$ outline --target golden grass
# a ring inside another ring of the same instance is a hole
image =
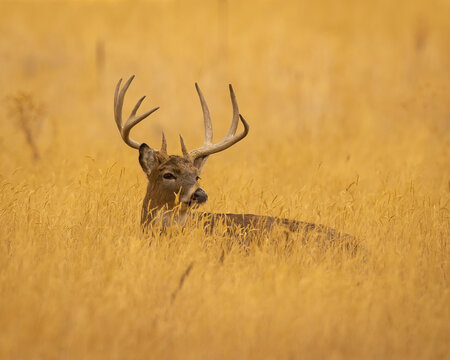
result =
[[[42,358],[47,359],[270,358],[339,359],[398,358],[447,359],[450,351],[449,232],[450,107],[448,74],[450,61],[448,1],[311,2],[281,1],[224,1],[0,2],[0,306],[0,359]],[[205,210],[267,214],[326,224],[356,235],[367,249],[366,259],[298,243],[289,249],[277,232],[244,249],[222,234],[205,235],[200,228],[184,229],[151,238],[140,233],[139,216],[146,180],[138,165],[137,154],[120,141],[112,116],[112,96],[117,79],[137,74],[127,97],[126,112],[143,93],[149,95],[142,108],[158,105],[162,108],[133,133],[137,139],[159,147],[161,129],[166,130],[170,152],[178,152],[177,132],[182,132],[190,148],[202,142],[201,111],[192,83],[199,81],[211,108],[217,138],[225,132],[232,115],[225,84],[233,82],[242,112],[251,125],[250,136],[228,151],[212,157],[204,169],[202,184],[210,198]],[[22,92],[45,111],[33,121],[42,121],[41,131],[34,136],[41,159],[35,159],[8,98]]]

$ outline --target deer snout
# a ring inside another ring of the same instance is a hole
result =
[[[192,196],[191,201],[201,204],[207,201],[208,197],[208,196],[204,190],[198,187]]]

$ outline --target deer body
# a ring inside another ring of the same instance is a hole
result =
[[[155,222],[165,227],[175,224],[184,225],[191,219],[201,220],[208,230],[212,230],[218,222],[234,228],[270,231],[276,226],[280,226],[289,231],[307,234],[313,232],[323,235],[330,240],[348,236],[326,226],[293,220],[248,214],[204,213],[192,212],[192,209],[207,201],[208,196],[199,185],[199,176],[205,163],[211,154],[223,151],[241,140],[248,134],[249,125],[239,112],[236,97],[230,84],[229,88],[233,110],[233,116],[230,128],[226,136],[219,142],[213,145],[212,140],[213,133],[209,110],[200,88],[196,85],[203,112],[205,133],[204,145],[194,150],[188,151],[180,134],[181,149],[183,156],[173,155],[168,155],[166,140],[163,132],[162,137],[162,145],[160,150],[153,149],[146,144],[137,142],[129,137],[130,129],[159,108],[155,108],[137,117],[136,113],[145,96],[138,101],[125,124],[122,123],[122,108],[125,95],[134,75],[120,89],[121,79],[117,85],[114,100],[114,111],[116,123],[120,133],[126,144],[139,150],[139,162],[148,179],[147,192],[143,202],[141,223],[144,230]],[[236,135],[239,119],[244,126],[244,130]]]

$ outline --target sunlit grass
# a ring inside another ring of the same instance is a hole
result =
[[[317,2],[304,4],[294,1],[235,2],[230,1],[0,2],[0,294],[0,358],[36,358],[104,359],[118,358],[256,358],[405,358],[440,359],[449,354],[449,190],[450,148],[448,65],[450,61],[448,7],[444,2]],[[225,133],[232,116],[226,84],[233,83],[242,113],[251,125],[249,137],[231,149],[210,158],[202,174],[202,186],[210,196],[205,211],[244,212],[283,217],[324,224],[355,235],[367,250],[354,256],[332,247],[327,249],[278,232],[265,234],[251,244],[228,236],[224,228],[207,235],[200,227],[172,229],[159,235],[143,235],[139,226],[141,205],[147,183],[138,163],[137,153],[122,143],[112,116],[113,91],[118,78],[137,74],[126,100],[126,112],[142,94],[149,95],[141,108],[162,107],[132,133],[136,139],[158,148],[162,128],[167,135],[170,153],[180,153],[177,133],[182,132],[189,148],[199,146],[203,135],[200,106],[193,84],[198,80],[210,106],[217,140]],[[32,149],[8,100],[20,94],[44,109]]]

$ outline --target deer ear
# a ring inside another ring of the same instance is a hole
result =
[[[156,151],[149,147],[147,144],[144,143],[140,145],[139,150],[139,161],[142,168],[144,172],[148,175],[150,174],[152,170],[156,167],[158,162],[157,160]]]
[[[201,172],[203,167],[207,160],[208,160],[209,156],[204,156],[206,157],[200,157],[195,159],[194,162],[194,166]]]

